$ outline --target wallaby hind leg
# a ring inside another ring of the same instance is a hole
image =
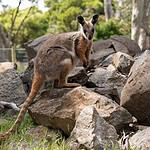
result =
[[[72,88],[76,87],[81,86],[80,84],[76,83],[68,83],[67,80],[67,76],[69,73],[71,69],[70,68],[70,64],[66,64],[65,66],[64,64],[64,67],[61,73],[60,72],[60,77],[58,83],[58,87],[60,88],[64,87],[68,88]]]

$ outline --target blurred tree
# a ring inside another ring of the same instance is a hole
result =
[[[146,48],[150,48],[149,41],[149,13],[150,1],[148,0],[132,0],[132,20],[131,24],[132,22],[131,31],[131,38],[137,42],[142,50],[145,50]]]
[[[1,23],[0,25],[0,48],[9,48],[10,46],[10,42],[8,38],[7,33],[5,32],[3,27]]]
[[[47,33],[48,27],[49,27],[48,24],[49,19],[48,14],[47,12],[43,12],[40,10],[35,6],[31,8],[33,9],[32,10],[30,14],[26,19],[22,25],[20,30],[17,36],[16,41],[17,47],[22,47],[24,43],[28,41],[36,38],[42,35]],[[7,9],[7,11],[1,13],[0,16],[0,21],[3,25],[4,26],[6,31],[9,32],[11,22],[10,17],[12,13],[13,9]],[[17,33],[16,32],[20,24],[20,23],[24,17],[27,13],[29,8],[22,10],[19,11],[16,21],[15,25],[14,30],[13,32]]]
[[[123,6],[123,4],[125,0],[116,0],[117,5],[116,10],[116,11],[115,15],[116,19],[122,19],[122,11],[121,10]]]
[[[22,30],[22,32],[20,32],[18,40],[18,43],[20,43],[20,46],[23,46],[24,43],[30,40],[32,40],[47,33],[49,26],[49,21],[48,14],[47,12],[43,13],[42,11],[38,10],[38,8],[34,7],[32,11],[32,15],[30,15],[24,24]]]
[[[97,26],[96,30],[99,32],[96,32],[96,39],[107,39],[111,37],[113,35],[121,35],[126,34],[128,33],[124,30],[123,32],[122,27],[122,23],[117,23],[117,21],[110,19],[106,22],[103,22],[98,25]]]
[[[131,21],[132,6],[132,1],[130,0],[114,0],[113,3],[114,1],[113,5],[114,3],[113,7],[115,10],[115,19],[117,19],[123,21],[127,23],[132,24],[130,23]]]
[[[141,21],[140,32],[139,39],[138,43],[141,49],[143,50],[150,49],[150,38],[149,25],[150,9],[150,1],[148,0],[144,0],[143,11],[143,13]]]
[[[113,15],[112,2],[112,0],[104,0],[104,6],[105,18],[107,22]]]
[[[88,0],[78,0],[80,1],[74,0],[46,0],[45,3],[46,5],[49,9],[49,22],[50,20],[49,32],[55,33],[60,32],[73,31],[78,29],[77,24],[76,17],[79,15],[89,16],[94,14],[95,13],[102,13],[103,11],[103,1],[101,0],[92,0],[94,1]]]
[[[144,5],[143,0],[132,0],[132,21],[131,34],[131,38],[136,41],[138,42],[139,36],[140,25],[142,17],[143,9],[143,3]]]
[[[16,9],[10,9],[9,7],[8,11],[7,16],[8,14],[8,18],[1,17],[4,19],[3,21],[2,19],[0,20],[4,22],[5,19],[7,20],[8,19],[10,20],[8,24],[7,23],[7,28],[8,36],[11,42],[12,54],[12,61],[15,62],[16,62],[16,49],[18,38],[18,36],[23,26],[25,21],[28,17],[30,14],[33,7],[32,5],[29,9],[28,7],[28,9],[19,22],[17,23],[18,18],[20,10],[20,6],[23,0],[18,0],[18,4]],[[28,0],[33,4],[34,4],[38,1],[36,0]],[[2,12],[1,15],[1,16],[5,15],[6,11],[6,10]]]
[[[124,19],[125,14],[124,12],[122,13],[124,18],[120,21],[111,20],[106,23],[104,17],[104,4],[103,0],[79,0],[81,1],[73,0],[45,0],[45,5],[47,6],[48,10],[49,11],[44,12],[40,11],[35,5],[29,12],[29,8],[22,10],[17,10],[19,11],[14,22],[12,22],[12,18],[14,18],[16,13],[17,9],[8,8],[4,10],[0,14],[0,21],[4,26],[6,30],[10,33],[10,29],[13,23],[13,28],[11,32],[11,38],[14,43],[15,41],[15,46],[19,46],[22,47],[24,43],[28,41],[29,40],[34,39],[40,36],[49,32],[52,33],[58,33],[63,32],[76,31],[78,27],[78,22],[77,24],[76,18],[78,15],[82,15],[85,17],[90,17],[95,13],[101,14],[100,15],[100,17],[99,22],[97,26],[97,33],[95,37],[96,40],[104,38],[109,38],[111,35],[116,34],[129,34],[130,28],[130,24],[129,22],[125,23],[126,21],[131,19]],[[113,0],[112,3],[113,10],[117,9],[118,3],[113,3],[117,0]],[[131,18],[128,12],[126,15],[129,18]],[[123,0],[128,2],[131,0]],[[124,5],[129,6],[124,3]],[[128,10],[124,10],[125,12]],[[121,11],[123,10],[122,8]]]

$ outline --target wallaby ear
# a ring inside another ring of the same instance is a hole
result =
[[[91,23],[92,22],[93,25],[97,23],[99,16],[100,15],[96,14],[92,17]]]
[[[82,16],[78,16],[77,19],[79,23],[83,26],[85,22],[84,18]]]

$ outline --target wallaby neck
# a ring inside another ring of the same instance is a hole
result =
[[[90,47],[93,41],[92,39],[90,40],[84,37],[85,36],[81,33],[80,32],[79,41],[79,45],[82,46],[83,49],[85,47],[86,48]],[[83,48],[83,46],[84,46],[84,47]]]
[[[81,41],[87,43],[92,43],[93,39],[90,40],[84,37],[85,36],[81,33],[80,32],[79,39]]]
[[[79,36],[75,39],[74,44],[74,49],[77,56],[78,56],[79,53],[84,53],[89,49],[91,49],[92,44],[92,40],[89,40],[84,37],[82,33],[79,33]]]

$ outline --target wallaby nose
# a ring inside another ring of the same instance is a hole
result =
[[[92,36],[89,35],[88,38],[90,41],[92,38]]]

